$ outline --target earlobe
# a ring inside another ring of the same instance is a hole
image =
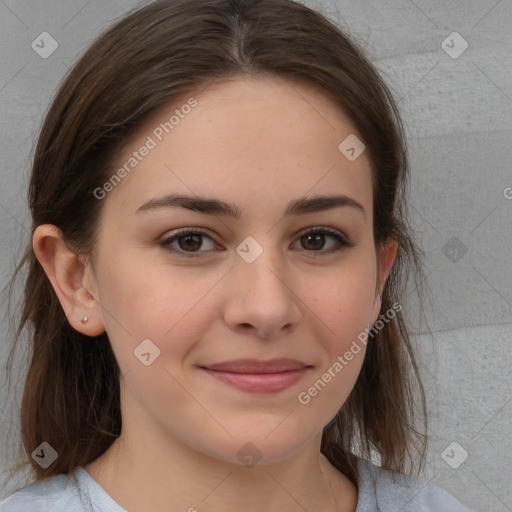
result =
[[[69,249],[63,240],[59,228],[53,225],[45,224],[37,227],[34,232],[32,244],[36,256],[50,281],[71,326],[76,330],[88,336],[97,336],[105,331],[101,314],[101,309],[91,290],[86,289],[84,277],[88,269],[75,253]],[[86,317],[87,321],[81,321]]]

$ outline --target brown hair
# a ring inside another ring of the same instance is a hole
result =
[[[243,76],[277,76],[294,81],[306,81],[322,88],[349,115],[363,139],[371,160],[374,208],[373,229],[377,249],[393,236],[398,242],[398,255],[383,291],[381,313],[390,310],[405,290],[406,269],[413,268],[417,277],[422,275],[418,248],[407,223],[405,199],[407,190],[408,168],[403,126],[391,93],[371,63],[355,43],[328,19],[307,7],[290,0],[157,0],[125,17],[97,39],[65,78],[46,116],[36,148],[29,189],[32,231],[40,224],[56,224],[68,246],[78,254],[92,254],[101,203],[92,193],[112,176],[112,159],[151,114],[177,96],[215,78]],[[106,333],[92,339],[71,328],[50,282],[29,243],[10,283],[28,265],[23,307],[15,335],[15,346],[24,328],[31,327],[29,363],[21,406],[21,436],[26,456],[21,465],[31,464],[37,480],[70,471],[99,457],[120,434],[122,422],[120,406],[119,369]],[[426,427],[425,399],[403,314],[398,311],[378,332],[370,332],[365,359],[354,389],[336,416],[325,428],[320,449],[334,466],[354,481],[359,477],[354,452],[369,459],[373,449],[381,455],[382,468],[406,473],[406,460],[414,464],[411,446],[418,450],[422,467],[427,437],[416,430],[416,384],[425,431]],[[60,456],[45,470],[29,456],[43,440],[55,448]]]

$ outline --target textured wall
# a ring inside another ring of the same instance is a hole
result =
[[[508,1],[370,0],[306,1],[343,26],[361,43],[396,94],[408,132],[412,172],[411,187],[413,221],[426,254],[425,263],[430,299],[426,304],[427,324],[417,322],[417,344],[423,356],[423,370],[431,411],[429,462],[425,474],[475,510],[512,511],[512,438],[511,434],[512,402],[510,369],[512,365],[512,214],[512,58],[512,3]],[[65,72],[101,30],[140,2],[121,0],[46,0],[36,3],[25,0],[0,0],[0,143],[1,185],[0,192],[0,286],[5,285],[23,245],[28,241],[29,225],[25,196],[28,173],[37,132],[49,102]],[[16,434],[15,407],[20,395],[6,389],[2,373],[0,397],[10,399],[1,420],[1,466],[8,467],[13,448],[4,449],[6,433]],[[0,347],[0,355],[5,359],[10,339],[6,334]],[[408,308],[414,320],[417,306],[412,298]],[[10,332],[6,318],[2,324],[4,334]],[[0,490],[0,500],[9,489]],[[435,336],[426,335],[429,326]]]

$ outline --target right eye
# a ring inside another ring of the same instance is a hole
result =
[[[163,240],[159,244],[166,250],[173,253],[177,253],[186,257],[198,257],[202,251],[194,250],[199,249],[203,246],[202,238],[205,237],[212,241],[211,237],[204,232],[199,230],[193,230],[189,228],[182,228]],[[171,245],[178,240],[179,249],[177,249]]]

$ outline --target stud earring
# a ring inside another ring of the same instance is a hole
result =
[[[84,324],[88,322],[88,318],[89,317],[85,316],[81,319],[81,323]]]

